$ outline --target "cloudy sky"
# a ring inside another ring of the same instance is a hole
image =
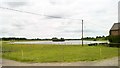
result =
[[[84,22],[84,37],[92,37],[105,35],[105,36],[109,35],[109,31],[111,27],[113,24],[114,23],[118,22],[118,1],[120,0],[1,0],[0,3],[0,37],[17,37],[36,38],[50,38],[55,37],[74,38],[81,38],[81,21],[83,18]],[[4,8],[10,8],[8,9],[2,9]],[[17,10],[19,11],[14,11]]]

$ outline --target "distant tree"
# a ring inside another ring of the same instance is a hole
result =
[[[106,36],[103,35],[102,37],[104,38]]]
[[[65,41],[65,39],[64,38],[60,38],[61,41]]]
[[[52,40],[58,40],[58,38],[57,37],[53,37]]]
[[[96,39],[92,40],[95,41],[96,41]]]
[[[106,35],[105,40],[108,40],[109,38],[109,36],[107,36]]]
[[[11,37],[7,38],[3,37],[2,40],[6,41],[13,40],[28,40],[25,38],[19,38]]]
[[[62,40],[64,40],[64,38],[59,38]]]

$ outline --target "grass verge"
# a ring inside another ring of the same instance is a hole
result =
[[[84,45],[83,48],[80,44],[80,46],[76,45],[61,45],[55,44],[57,45],[53,44],[8,44],[7,42],[3,42],[2,46],[3,52],[3,58],[19,61],[24,62],[69,62],[84,61],[90,61],[99,60],[103,59],[110,58],[117,56],[118,56],[118,48],[113,47],[99,46],[101,45],[97,46],[90,46]]]

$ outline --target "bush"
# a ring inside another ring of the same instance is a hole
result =
[[[110,43],[120,43],[120,36],[109,36],[109,38],[108,38]]]

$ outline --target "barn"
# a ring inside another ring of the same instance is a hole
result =
[[[110,44],[109,45],[111,46],[120,47],[120,23],[114,23],[114,24],[110,30],[109,33],[110,33],[109,36],[109,40]]]
[[[110,36],[119,36],[120,34],[120,23],[114,23],[114,24],[110,30]]]

